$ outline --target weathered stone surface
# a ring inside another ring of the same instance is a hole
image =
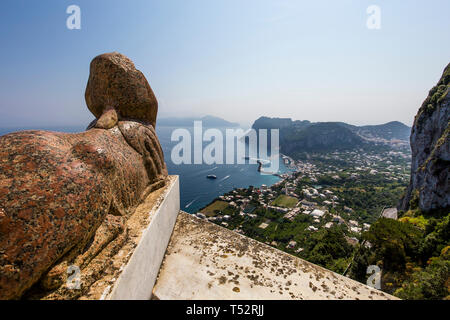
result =
[[[421,210],[425,212],[435,210],[448,210],[450,207],[450,137],[449,139],[450,128],[449,124],[450,120],[450,63],[445,69],[443,74],[437,85],[431,89],[429,94],[416,115],[410,139],[412,152],[411,177],[410,184],[406,194],[400,204],[400,209],[406,210],[413,206],[418,205]]]
[[[130,119],[134,120],[138,119],[155,127],[158,108],[158,104],[155,96],[144,75],[140,71],[136,69],[132,61],[125,56],[116,52],[99,55],[92,60],[90,68],[90,74],[85,94],[86,103],[90,111],[98,118],[103,114],[105,108],[114,107],[119,115],[119,119]]]
[[[94,127],[97,128],[105,129],[109,129],[117,125],[118,121],[118,116],[117,112],[114,108],[110,108],[112,109],[105,110],[99,119],[94,122]]]
[[[182,212],[178,215],[176,224],[153,291],[153,299],[170,300],[270,300],[278,299],[303,300],[341,299],[378,300],[396,300],[397,298],[363,284],[281,251],[252,239],[189,214]]]
[[[153,126],[148,122],[150,114],[156,114],[155,105],[141,103],[135,109],[136,121],[118,121],[115,109],[97,103],[98,117],[95,128],[81,133],[71,134],[42,131],[25,131],[10,134],[0,137],[0,299],[12,299],[21,297],[25,291],[40,280],[41,286],[47,290],[58,287],[66,276],[67,266],[75,261],[83,269],[109,242],[123,232],[124,221],[149,193],[165,184],[167,173],[162,151]],[[139,93],[131,94],[141,89],[132,80],[119,82],[124,91],[133,97],[138,97]],[[105,70],[104,79],[115,78]],[[109,93],[104,93],[103,98],[107,100]],[[113,98],[118,93],[111,91]]]

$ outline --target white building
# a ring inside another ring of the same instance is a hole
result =
[[[261,223],[259,226],[259,228],[264,229],[268,227],[268,224],[266,223]]]
[[[297,244],[297,242],[292,240],[293,241],[290,241],[286,247],[288,248],[292,248],[291,249],[295,247]]]
[[[333,223],[334,222],[329,222],[327,223],[326,223],[324,227],[328,229],[332,227]]]
[[[195,214],[197,215],[196,216],[201,219],[205,219],[206,217],[203,213],[199,212]]]
[[[312,216],[318,217],[322,217],[325,213],[324,211],[318,209],[314,209],[311,213]]]
[[[351,227],[350,229],[352,232],[359,233],[361,232],[361,228],[355,227]]]

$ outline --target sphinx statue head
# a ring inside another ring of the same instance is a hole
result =
[[[138,120],[144,123],[152,125],[155,129],[158,106],[156,98],[144,75],[140,71],[136,69],[132,61],[125,56],[116,52],[99,55],[93,59],[90,66],[90,74],[85,94],[85,98],[88,108],[98,120],[105,113],[114,109],[118,119]],[[112,121],[107,124],[112,125]]]
[[[167,171],[162,150],[155,131],[158,104],[154,94],[143,74],[137,70],[131,60],[118,53],[107,53],[93,59],[85,95],[88,108],[97,117],[86,131],[74,134],[43,131],[23,131],[0,136],[0,299],[18,299],[37,286],[43,290],[55,290],[62,286],[68,265],[77,264],[82,270],[110,241],[115,241],[126,231],[125,222],[139,204],[153,191],[164,186],[167,176]]]

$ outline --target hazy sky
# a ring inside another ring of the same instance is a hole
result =
[[[450,1],[350,0],[343,1],[224,0],[134,0],[34,1],[2,0],[0,14],[1,49],[0,54],[0,127],[66,125],[86,125],[92,118],[85,105],[84,94],[91,59],[100,53],[118,51],[131,58],[148,79],[160,103],[159,116],[193,116],[209,114],[248,124],[261,115],[285,117],[315,121],[343,121],[354,124],[375,124],[398,120],[410,125],[427,92],[437,81],[450,59]],[[66,9],[71,3],[81,7],[81,30],[69,30],[66,26]],[[381,30],[371,30],[366,27],[367,7],[374,4],[381,8]]]

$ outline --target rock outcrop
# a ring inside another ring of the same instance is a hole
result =
[[[400,209],[405,210],[419,208],[421,211],[428,212],[437,210],[442,211],[449,211],[450,207],[450,141],[449,136],[450,128],[449,124],[450,116],[450,95],[449,91],[450,85],[450,63],[445,69],[441,78],[437,84],[430,90],[429,94],[416,115],[410,138],[412,154],[411,175],[410,183],[406,194],[399,205]]]
[[[96,117],[90,129],[82,133],[72,134],[42,131],[25,131],[0,136],[0,299],[19,299],[30,286],[38,284],[45,290],[57,289],[67,276],[67,265],[76,264],[82,270],[109,243],[124,233],[124,222],[147,195],[165,184],[167,173],[162,150],[154,129],[157,110],[156,98],[144,77],[125,56],[115,53],[95,57],[91,65],[91,74],[86,92],[87,105]]]

